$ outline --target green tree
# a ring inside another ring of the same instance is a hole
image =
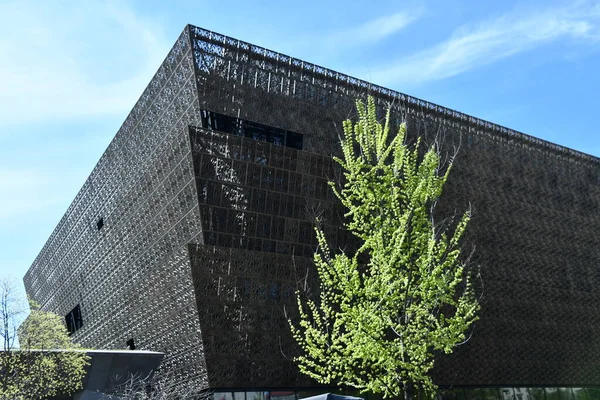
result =
[[[0,354],[0,399],[18,400],[23,399],[42,399],[61,394],[70,394],[81,388],[86,366],[89,359],[85,352],[71,342],[61,317],[52,313],[42,311],[35,302],[30,301],[30,314],[17,330],[15,326],[16,317],[20,311],[15,305],[18,301],[11,286],[6,280],[2,280],[0,287],[0,315],[4,340],[4,350]],[[18,330],[19,348],[15,346],[15,334]]]
[[[406,125],[402,124],[397,135],[390,137],[390,114],[388,110],[383,126],[377,119],[375,101],[370,97],[367,104],[357,101],[358,120],[355,124],[348,120],[343,123],[344,137],[341,143],[343,159],[335,159],[343,168],[345,179],[341,187],[329,182],[335,194],[347,209],[345,227],[359,239],[361,246],[354,254],[332,253],[322,230],[316,229],[319,248],[314,257],[320,283],[320,295],[316,300],[305,299],[298,293],[299,321],[290,321],[292,333],[303,353],[295,359],[301,371],[324,384],[337,384],[381,394],[385,397],[411,397],[416,389],[432,395],[437,389],[429,374],[434,365],[434,357],[438,352],[451,353],[453,348],[466,340],[466,332],[477,317],[479,306],[468,274],[466,262],[461,261],[460,242],[470,218],[470,211],[465,212],[457,221],[440,224],[433,221],[434,208],[451,171],[451,163],[443,167],[438,149],[432,148],[425,152],[419,152],[420,138],[413,148],[405,143]]]

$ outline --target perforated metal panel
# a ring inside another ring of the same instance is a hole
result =
[[[194,70],[188,34],[185,30],[140,98],[24,278],[27,293],[41,304],[43,308],[65,316],[77,303],[81,306],[83,325],[72,337],[85,347],[107,349],[126,349],[126,341],[133,337],[138,348],[166,351],[165,364],[179,375],[206,384],[200,329],[193,292],[189,262],[185,245],[191,242],[202,242],[201,225],[187,125],[200,122]],[[98,221],[101,217],[104,225],[98,230]]]
[[[306,134],[305,151],[328,155],[337,153],[340,121],[353,115],[354,99],[373,95],[381,110],[390,105],[395,120],[405,118],[409,125],[409,141],[419,134],[430,144],[435,140],[442,143],[442,152],[450,156],[458,149],[456,163],[438,211],[439,217],[448,217],[473,205],[474,215],[466,244],[468,250],[475,246],[475,262],[479,265],[483,283],[481,320],[476,324],[470,341],[458,349],[455,355],[442,358],[436,371],[436,382],[448,385],[598,385],[600,381],[600,340],[593,332],[599,329],[598,311],[600,246],[598,206],[600,198],[600,164],[597,158],[415,98],[250,44],[191,26],[192,45],[198,70],[199,97],[202,107]]]

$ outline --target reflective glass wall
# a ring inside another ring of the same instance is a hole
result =
[[[531,388],[496,387],[492,388],[462,388],[442,389],[435,400],[600,400],[600,388],[567,388],[561,387]],[[287,391],[283,390],[277,391],[248,391],[244,392],[214,391],[213,400],[298,400],[328,392],[360,397],[366,400],[380,400],[382,396],[376,396],[368,394],[361,394],[355,391],[346,391],[328,388],[317,390]]]
[[[442,390],[438,397],[441,400],[600,400],[600,388],[578,388],[550,387],[542,388],[538,387],[528,388],[501,387],[499,388],[457,388]]]

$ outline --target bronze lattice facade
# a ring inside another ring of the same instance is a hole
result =
[[[436,380],[440,385],[511,387],[600,386],[600,215],[600,161],[596,158],[317,66],[196,27],[188,25],[142,95],[24,278],[27,293],[49,310],[65,315],[74,338],[86,347],[123,348],[129,340],[137,348],[167,352],[166,365],[182,378],[215,388],[307,387],[315,384],[300,376],[290,360],[296,350],[290,341],[284,311],[294,313],[294,291],[300,287],[314,290],[311,256],[314,249],[313,223],[318,215],[334,247],[355,246],[341,226],[343,212],[325,183],[340,176],[330,156],[337,154],[341,121],[353,113],[355,99],[373,95],[381,109],[391,105],[394,117],[408,121],[410,135],[420,134],[428,142],[440,137],[447,152],[460,148],[439,212],[450,213],[472,205],[474,213],[467,244],[474,246],[483,284],[482,311],[470,341],[437,363]]]

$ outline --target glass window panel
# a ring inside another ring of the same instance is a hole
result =
[[[206,129],[212,127],[212,113],[209,113],[211,112],[205,110],[201,110],[201,121],[202,127]]]
[[[482,388],[481,391],[481,398],[485,400],[498,400],[499,398],[499,392],[498,388]]]
[[[456,393],[457,395],[456,399],[459,400],[465,400],[466,398],[466,393],[464,388],[460,388],[459,390],[458,388]]]
[[[298,392],[297,393],[297,397],[298,399],[302,399],[322,394],[322,391],[300,391]]]
[[[600,400],[600,388],[586,388],[586,392],[588,400]]]
[[[481,389],[479,388],[465,388],[465,399],[468,400],[480,400],[481,398]]]
[[[518,400],[531,400],[531,397],[527,388],[514,388],[515,399]]]
[[[261,141],[267,141],[268,134],[267,133],[267,128],[265,125],[254,123],[255,122],[246,121],[244,128],[244,132],[246,137]]]
[[[270,128],[268,141],[276,145],[283,146],[285,145],[285,131],[278,129],[274,128]]]
[[[572,388],[566,388],[562,387],[564,388],[558,388],[559,396],[560,400],[571,400],[573,399],[573,395],[571,389]]]
[[[80,305],[79,304],[74,308],[73,312],[74,316],[75,328],[77,330],[81,328],[83,324],[82,318]]]
[[[233,400],[233,397],[231,392],[214,392],[213,395],[213,399],[216,400]]]
[[[295,392],[291,391],[271,391],[270,394],[270,400],[296,400],[296,397]]]
[[[504,387],[506,388],[499,388],[500,398],[500,399],[505,400],[514,400],[515,398],[514,389],[512,388],[508,388]]]
[[[72,334],[75,332],[75,325],[73,320],[73,316],[71,312],[70,312],[65,316],[66,326],[70,336]]]
[[[302,150],[303,144],[303,135],[288,131],[286,134],[286,146],[300,150]]]
[[[246,392],[246,400],[266,400],[266,397],[265,392]]]
[[[440,400],[460,400],[464,399],[464,392],[462,388],[454,388],[452,389],[448,389],[442,390],[439,392]]]
[[[572,388],[575,400],[588,400],[586,392],[587,391],[583,388]]]
[[[531,397],[532,400],[545,400],[545,396],[544,389],[542,388],[529,388],[529,393]]]
[[[70,335],[82,327],[83,323],[81,313],[80,305],[78,304],[75,308],[68,313],[65,317],[66,326],[69,334]]]
[[[557,388],[544,388],[545,392],[545,396],[546,400],[560,400],[559,397]]]
[[[246,400],[245,397],[245,392],[235,392],[233,393],[234,397],[234,400]]]
[[[222,114],[214,113],[215,118],[214,129],[220,131],[228,133],[237,133],[236,125],[236,119]]]
[[[201,110],[201,126],[206,129],[211,129],[235,135],[244,136],[255,140],[273,143],[275,145],[291,147],[297,149],[302,149],[303,135],[296,133],[258,123],[237,118],[218,113]]]

